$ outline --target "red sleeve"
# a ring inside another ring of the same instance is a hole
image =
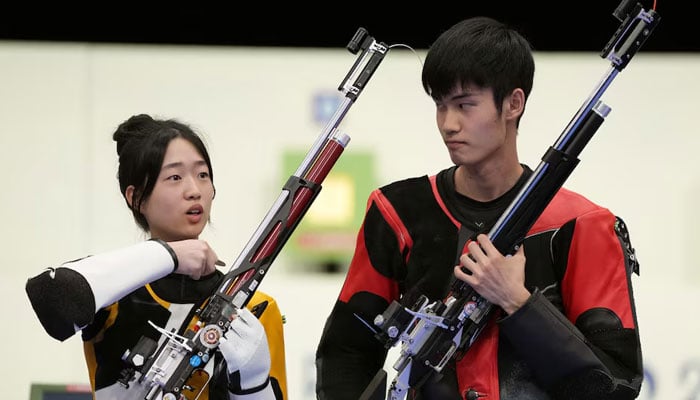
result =
[[[582,313],[593,308],[605,308],[613,311],[620,319],[624,328],[636,329],[628,277],[623,251],[619,240],[615,232],[615,217],[606,209],[598,209],[577,218],[568,259],[568,266],[562,282],[563,300],[568,319],[575,322]]]

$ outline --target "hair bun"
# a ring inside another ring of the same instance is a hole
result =
[[[117,144],[117,154],[121,156],[122,149],[128,144],[134,142],[139,142],[145,138],[150,133],[160,128],[159,125],[150,115],[144,114],[139,114],[131,117],[119,125],[113,135],[113,139]]]

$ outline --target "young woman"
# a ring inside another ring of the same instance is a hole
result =
[[[26,291],[37,316],[49,335],[62,341],[81,330],[92,388],[97,400],[110,399],[121,400],[143,398],[145,387],[134,380],[125,385],[123,376],[130,367],[121,357],[131,351],[142,336],[163,341],[165,337],[150,324],[184,333],[195,311],[216,290],[223,274],[215,266],[222,265],[213,249],[198,237],[208,222],[215,191],[211,161],[203,141],[190,127],[175,120],[159,120],[143,114],[133,116],[121,124],[113,134],[119,157],[118,178],[121,192],[137,223],[151,238],[147,241],[121,249],[86,257],[47,269],[27,282]],[[274,299],[258,290],[247,306],[261,311],[253,315],[249,309],[239,310],[217,352],[214,361],[207,364],[210,380],[200,399],[218,400],[223,399],[250,400],[287,399],[282,316]]]

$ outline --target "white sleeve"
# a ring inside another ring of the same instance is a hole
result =
[[[173,271],[176,264],[173,253],[167,248],[167,244],[150,240],[132,246],[88,257],[62,265],[60,268],[72,269],[82,275],[90,285],[94,296],[96,311],[115,302],[136,289],[144,285],[167,275]]]

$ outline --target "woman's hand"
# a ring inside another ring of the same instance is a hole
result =
[[[215,271],[217,265],[225,265],[219,259],[217,255],[206,241],[195,239],[189,239],[180,241],[170,242],[167,243],[175,253],[178,261],[178,266],[174,272],[178,274],[187,275],[196,280],[203,276],[209,275]]]

